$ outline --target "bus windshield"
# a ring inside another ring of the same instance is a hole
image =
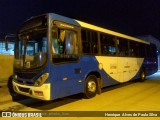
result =
[[[14,64],[16,68],[23,68],[27,69],[39,67],[43,65],[46,61],[47,49],[47,36],[46,38],[47,33],[47,29],[43,28],[35,28],[27,31],[24,32],[26,33],[20,33],[18,34],[18,38],[15,42],[15,62]]]

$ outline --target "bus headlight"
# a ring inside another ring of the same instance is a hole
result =
[[[46,73],[44,74],[37,79],[34,85],[36,86],[40,86],[46,81],[49,76],[49,73]]]

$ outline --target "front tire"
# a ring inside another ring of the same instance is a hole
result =
[[[84,93],[84,97],[90,99],[88,98],[92,98],[96,96],[97,92],[98,88],[97,90],[98,86],[97,81],[97,77],[95,75],[91,75],[89,76],[88,76],[85,82],[85,88]]]

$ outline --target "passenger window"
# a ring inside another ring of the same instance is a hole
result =
[[[138,42],[130,40],[129,43],[129,52],[131,57],[138,57],[139,55],[139,46]]]
[[[78,60],[78,46],[77,33],[74,31],[68,30],[56,29],[58,30],[53,30],[52,36],[53,34],[52,41],[52,49],[53,59],[52,59],[54,63],[65,62],[74,61]]]
[[[101,49],[102,55],[115,56],[116,54],[116,42],[114,38],[115,37],[107,34],[100,34]]]
[[[128,42],[128,40],[126,39],[120,38],[116,38],[118,42],[117,44],[118,48],[118,55],[121,56],[129,56]]]
[[[83,45],[82,49],[84,54],[98,54],[98,36],[96,31],[86,29],[82,29],[81,33],[82,43],[82,47]]]

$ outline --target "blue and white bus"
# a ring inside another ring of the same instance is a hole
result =
[[[84,93],[85,97],[90,98],[94,97],[97,93],[101,93],[101,89],[104,87],[137,79],[144,81],[146,76],[152,74],[156,72],[158,68],[157,63],[157,55],[156,46],[148,42],[123,34],[106,29],[100,27],[52,13],[48,13],[40,16],[33,17],[22,24],[19,28],[17,34],[17,39],[15,42],[15,49],[14,53],[15,57],[14,66],[13,85],[15,92],[28,96],[39,99],[46,100],[51,100],[79,93]]]

